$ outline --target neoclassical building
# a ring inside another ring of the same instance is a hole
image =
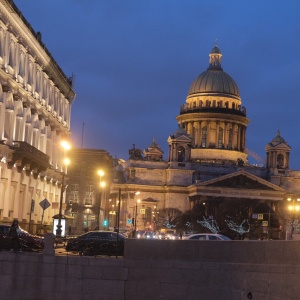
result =
[[[10,222],[14,219],[19,219],[23,227],[28,228],[29,222],[35,224],[41,223],[50,225],[53,221],[52,217],[58,212],[61,190],[61,174],[65,171],[62,161],[64,154],[59,145],[63,139],[68,139],[70,135],[70,123],[71,107],[75,97],[72,85],[72,78],[68,78],[61,69],[45,46],[40,32],[35,32],[12,1],[0,1],[0,8],[0,222]],[[39,203],[44,199],[48,200],[50,206],[44,211]]]
[[[266,146],[266,163],[262,166],[249,164],[246,133],[249,120],[246,114],[246,109],[243,105],[238,86],[231,76],[222,69],[222,53],[216,44],[209,55],[209,65],[206,71],[202,72],[191,84],[185,103],[180,107],[180,113],[177,117],[178,129],[166,139],[169,146],[167,157],[163,160],[163,152],[154,139],[152,143],[146,150],[142,151],[133,147],[129,152],[129,159],[121,163],[116,170],[116,178],[111,187],[111,198],[115,201],[121,198],[120,217],[120,227],[131,228],[131,219],[137,215],[137,229],[153,228],[156,211],[166,208],[175,208],[184,212],[190,210],[197,203],[204,203],[208,200],[212,201],[236,199],[241,200],[255,200],[266,204],[272,209],[281,201],[285,201],[289,198],[297,199],[300,194],[300,172],[290,170],[289,159],[291,148],[278,131],[276,135]]]

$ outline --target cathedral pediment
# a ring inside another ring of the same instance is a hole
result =
[[[227,188],[232,189],[255,190],[278,191],[282,192],[286,191],[282,188],[263,179],[252,174],[242,170],[240,171],[229,174],[207,181],[198,184],[198,186],[212,187]]]
[[[292,148],[285,143],[281,143],[276,145],[274,145],[271,143],[270,143],[266,145],[265,150],[270,150],[270,149],[274,150],[274,149],[278,150],[287,151],[289,152],[291,149]]]

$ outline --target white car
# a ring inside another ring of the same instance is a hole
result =
[[[204,233],[200,233],[198,234],[192,234],[187,236],[183,236],[183,239],[186,240],[211,240],[209,241],[216,240],[227,241],[231,240],[231,239],[221,234],[216,234]]]

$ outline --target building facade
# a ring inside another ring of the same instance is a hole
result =
[[[18,218],[24,228],[30,228],[29,224],[32,223],[31,231],[35,233],[34,226],[42,222],[46,225],[52,224],[54,215],[58,214],[61,190],[61,174],[65,171],[62,160],[64,153],[60,147],[60,142],[64,139],[69,139],[70,133],[70,121],[71,107],[75,97],[72,85],[72,79],[67,77],[56,62],[42,41],[41,32],[35,32],[12,1],[0,1],[0,8],[0,222],[9,222]],[[47,209],[43,210],[39,203],[47,198]]]
[[[71,219],[70,226],[71,224],[70,233],[72,235],[76,235],[92,229],[107,229],[113,225],[109,221],[108,209],[109,203],[109,193],[113,160],[111,156],[106,151],[97,149],[86,149],[78,148],[71,150],[69,155],[71,163],[68,169],[68,173],[66,197],[66,213]]]
[[[134,227],[138,229],[155,228],[155,221],[157,217],[157,212],[167,208],[174,208],[184,212],[191,210],[195,205],[200,203],[204,205],[209,200],[213,202],[232,200],[249,201],[253,200],[267,205],[272,211],[276,209],[277,204],[288,199],[300,199],[300,172],[290,170],[289,157],[291,148],[278,131],[276,136],[266,146],[266,164],[262,166],[253,165],[249,164],[248,159],[249,150],[246,146],[246,132],[249,121],[246,115],[246,109],[242,104],[239,90],[237,85],[230,75],[223,71],[221,64],[222,53],[216,44],[209,55],[209,67],[192,82],[185,102],[180,109],[180,113],[177,117],[178,129],[166,139],[169,147],[167,160],[162,159],[163,152],[154,139],[150,146],[143,152],[134,147],[129,152],[130,156],[128,160],[119,165],[117,171],[118,175],[111,187],[113,197],[118,198],[116,191],[120,190],[121,205],[120,226],[129,229]],[[131,220],[136,217],[137,227]]]

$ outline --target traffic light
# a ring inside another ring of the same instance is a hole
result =
[[[106,220],[104,220],[103,223],[104,226],[107,226],[108,225],[108,221]]]

